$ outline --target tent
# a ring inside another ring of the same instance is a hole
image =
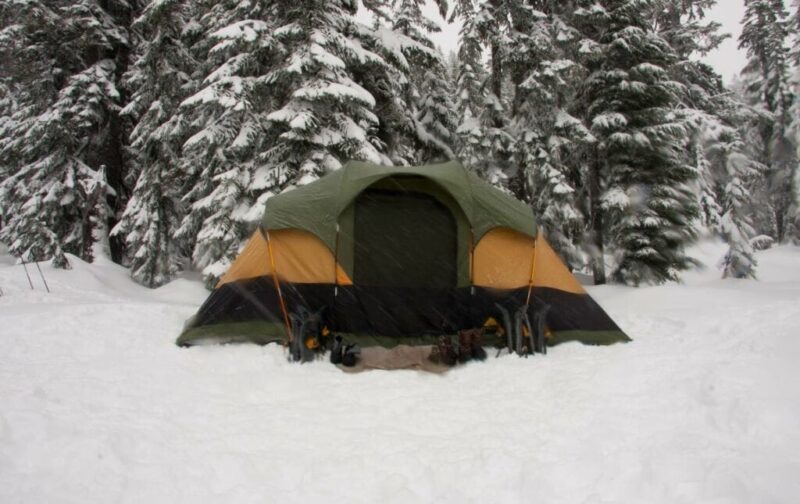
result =
[[[268,199],[262,222],[197,314],[189,321],[176,343],[182,346],[211,342],[253,342],[261,344],[290,339],[292,314],[303,309],[321,312],[326,327],[363,346],[426,345],[434,342],[441,335],[484,325],[491,318],[502,320],[501,307],[520,311],[546,306],[547,344],[573,340],[591,344],[606,344],[630,340],[576,280],[543,237],[530,207],[484,182],[456,161],[441,164],[415,167],[387,167],[361,162],[349,162],[342,168],[311,183]]]

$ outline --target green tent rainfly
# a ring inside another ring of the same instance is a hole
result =
[[[261,225],[178,340],[180,346],[211,342],[252,341],[260,344],[290,338],[293,315],[302,311],[321,312],[326,327],[364,345],[430,344],[440,335],[482,326],[489,320],[503,320],[503,312],[547,313],[544,325],[548,344],[574,340],[597,345],[630,340],[585,291],[541,235],[531,208],[479,179],[454,160],[443,164],[413,167],[387,167],[354,161],[310,184],[287,191],[268,200]]]

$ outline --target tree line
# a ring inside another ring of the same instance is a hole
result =
[[[730,86],[699,57],[716,48],[726,37],[706,15],[716,0],[435,0],[441,16],[461,24],[458,52],[443,56],[430,38],[440,27],[423,13],[424,0],[150,0],[14,0],[0,5],[0,238],[16,256],[68,266],[67,253],[90,261],[100,246],[145,286],[159,286],[184,269],[200,269],[211,283],[225,271],[261,216],[266,199],[291,187],[309,183],[353,158],[384,164],[424,164],[456,158],[491,183],[531,205],[551,243],[573,269],[592,271],[597,282],[658,283],[675,279],[693,263],[685,248],[702,233],[718,234],[730,245],[722,265],[727,276],[755,276],[754,249],[770,241],[798,240],[798,118],[800,114],[800,1],[787,7],[782,0],[747,0],[740,45],[749,59],[740,79]]]

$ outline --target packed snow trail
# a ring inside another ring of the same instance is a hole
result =
[[[687,275],[685,284],[636,289],[616,286],[596,287],[589,291],[635,341],[603,348],[569,343],[553,348],[546,357],[521,358],[510,356],[464,365],[442,376],[409,371],[345,374],[323,360],[307,365],[289,364],[280,346],[231,345],[180,349],[173,344],[184,322],[208,295],[199,282],[182,279],[153,291],[130,282],[127,271],[103,259],[90,266],[72,257],[73,271],[60,271],[42,265],[52,292],[47,294],[32,269],[35,291],[30,290],[22,267],[0,257],[0,503],[164,502],[169,503],[326,502],[371,503],[439,502],[656,503],[793,503],[800,495],[800,369],[800,247],[783,247],[758,254],[760,281],[721,280],[715,268]],[[710,264],[724,249],[707,243],[694,251]]]

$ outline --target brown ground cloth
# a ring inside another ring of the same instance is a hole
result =
[[[443,373],[449,370],[448,366],[429,360],[432,346],[416,346],[400,345],[393,348],[375,347],[362,348],[360,357],[354,367],[339,366],[343,371],[353,373],[377,369],[384,370],[397,370],[404,369],[425,371],[435,373]]]

